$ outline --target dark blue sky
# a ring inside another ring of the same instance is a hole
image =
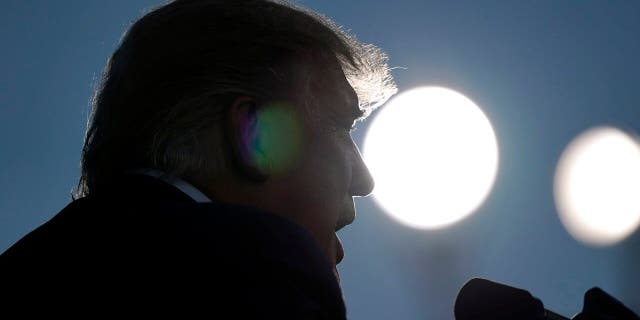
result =
[[[581,308],[583,291],[598,285],[640,312],[640,234],[612,247],[593,249],[572,240],[558,220],[552,197],[553,172],[563,148],[580,132],[595,125],[610,124],[640,130],[640,2],[634,1],[340,1],[299,1],[329,16],[367,42],[376,43],[388,52],[392,66],[404,67],[393,71],[401,91],[422,85],[440,85],[462,92],[481,106],[495,128],[500,150],[500,167],[494,189],[484,205],[474,215],[447,229],[434,231],[414,230],[396,223],[379,209],[372,199],[358,199],[358,220],[341,233],[347,256],[340,266],[350,319],[451,319],[456,290],[471,276],[481,276],[525,288],[543,300],[549,308],[570,316]],[[107,59],[130,22],[159,1],[37,1],[3,0],[0,4],[0,147],[0,252],[68,204],[70,192],[77,182],[79,157],[92,89]],[[366,129],[366,121],[354,135],[360,145]]]

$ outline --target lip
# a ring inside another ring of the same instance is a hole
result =
[[[336,265],[340,263],[343,260],[344,256],[344,249],[342,245],[341,241],[337,234],[334,233],[335,238],[336,256]]]

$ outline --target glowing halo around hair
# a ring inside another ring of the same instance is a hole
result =
[[[365,160],[375,180],[374,199],[394,218],[404,224],[417,228],[440,228],[456,222],[471,214],[481,205],[493,186],[498,168],[498,147],[495,134],[489,120],[475,103],[458,92],[443,87],[419,87],[396,96],[377,113],[366,134],[363,151]]]

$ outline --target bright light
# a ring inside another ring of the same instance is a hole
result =
[[[373,121],[366,135],[363,152],[365,160],[375,180],[374,198],[392,217],[409,226],[420,228],[439,228],[453,223],[469,215],[484,201],[494,182],[498,165],[498,149],[495,135],[490,123],[479,107],[460,93],[442,87],[421,87],[400,94],[383,107]]]
[[[555,177],[555,198],[561,220],[571,235],[578,240],[591,245],[609,245],[624,239],[634,231],[640,223],[640,147],[633,137],[613,127],[598,127],[590,130],[580,135],[567,147],[559,161]]]

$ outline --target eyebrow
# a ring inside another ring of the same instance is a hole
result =
[[[360,109],[359,105],[358,96],[352,88],[347,94],[347,100],[350,107],[353,120],[357,120],[365,115],[364,111]]]

